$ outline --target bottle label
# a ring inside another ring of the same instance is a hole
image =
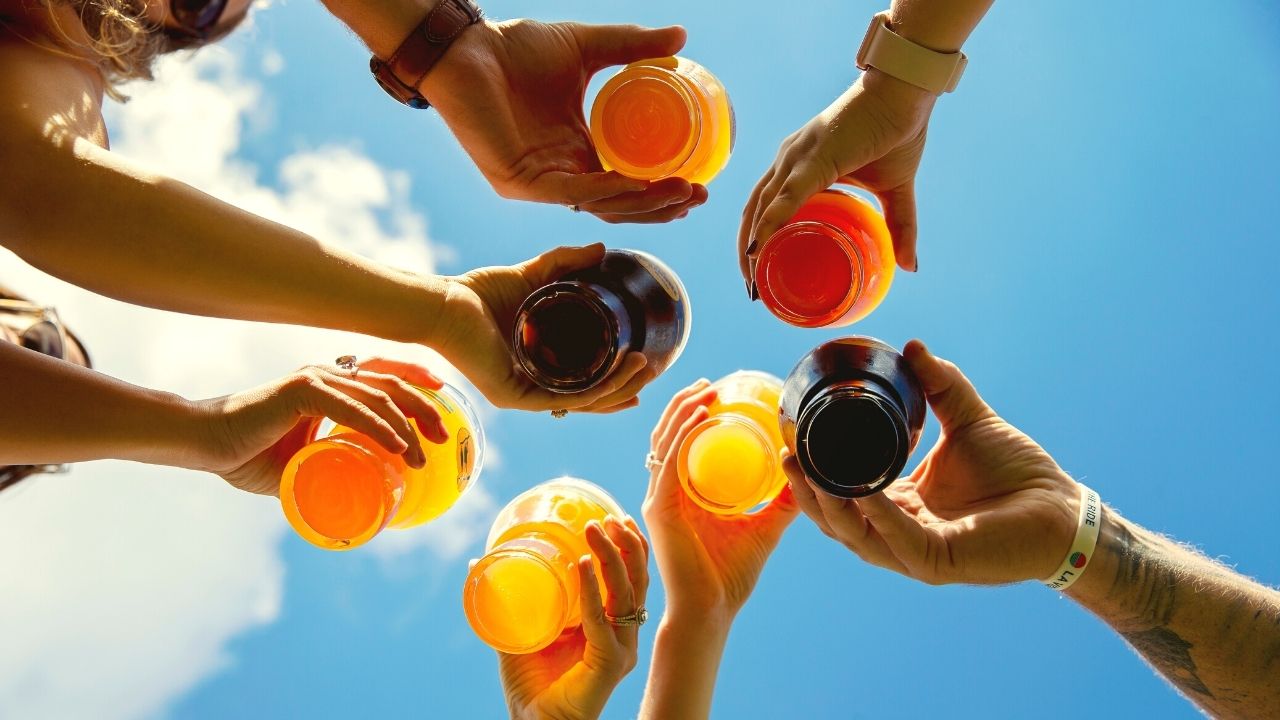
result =
[[[475,458],[473,437],[470,431],[465,427],[460,427],[457,432],[456,444],[457,448],[457,466],[458,470],[457,483],[458,492],[462,493],[470,485],[474,469]]]
[[[648,258],[636,253],[635,260],[649,273],[668,295],[673,302],[680,303],[684,298],[678,283],[672,275],[669,270],[658,265]]]

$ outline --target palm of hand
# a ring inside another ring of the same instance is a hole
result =
[[[1072,494],[1074,483],[1035,441],[993,414],[940,439],[917,469],[908,477],[895,482],[884,493],[923,525],[933,546],[933,576],[924,578],[938,582],[1001,583],[1043,577],[1051,573],[1065,552],[1075,531],[1076,516],[1062,504],[1061,497]],[[1052,541],[1063,537],[1060,547]]]
[[[544,200],[535,183],[546,172],[582,173],[600,170],[582,109],[586,86],[592,71],[570,26],[518,20],[495,24],[496,32],[476,36],[487,48],[469,48],[465,57],[438,65],[438,83],[468,88],[464,99],[441,93],[435,103],[448,124],[486,178],[505,197]]]
[[[257,494],[277,495],[282,472],[290,458],[310,440],[319,420],[313,417],[300,417],[296,412],[280,410],[278,405],[259,402],[257,398],[224,398],[216,402],[231,403],[239,407],[221,415],[229,419],[214,430],[215,436],[209,446],[216,448],[211,459],[211,470],[238,489]]]
[[[475,383],[478,389],[497,406],[522,407],[521,400],[534,388],[513,362],[509,333],[514,326],[515,316],[521,304],[536,288],[514,267],[488,267],[472,271],[451,281],[446,302],[449,309],[451,333],[443,339],[437,349]]]
[[[716,591],[706,599],[716,607],[726,606],[735,611],[743,606],[750,595],[770,554],[780,539],[781,529],[765,523],[762,515],[719,516],[696,507],[682,492],[675,500],[681,504],[679,515],[688,528],[670,533],[672,547],[693,562],[681,562],[669,572],[663,567],[663,575],[672,587],[700,587]]]
[[[500,654],[500,670],[511,706],[512,718],[548,718],[552,720],[583,720],[594,717],[607,699],[608,691],[600,698],[584,692],[601,684],[588,679],[602,663],[595,662],[596,650],[587,642],[583,630],[579,628],[563,635],[548,647],[538,652],[523,655]]]
[[[279,427],[263,428],[262,438],[275,439],[273,443],[233,469],[220,474],[227,482],[238,489],[252,493],[273,496],[278,494],[281,477],[288,462],[294,454],[309,442],[317,421],[312,418],[303,418],[281,436]]]

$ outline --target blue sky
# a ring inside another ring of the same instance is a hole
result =
[[[1273,514],[1280,497],[1272,463],[1280,388],[1270,377],[1280,346],[1276,164],[1280,159],[1280,10],[1253,1],[1171,10],[1162,3],[1089,4],[999,3],[968,43],[969,68],[959,91],[937,103],[920,180],[920,274],[900,273],[884,305],[852,329],[900,345],[916,336],[966,371],[991,404],[1132,520],[1199,547],[1265,583],[1280,581]],[[746,195],[784,137],[831,101],[855,76],[852,59],[868,18],[880,4],[810,0],[788,6],[745,1],[726,14],[713,4],[668,1],[525,4],[490,0],[490,16],[683,25],[690,31],[685,54],[716,72],[731,93],[740,128],[729,167],[710,185],[711,200],[684,221],[662,226],[609,226],[560,208],[503,201],[492,192],[435,115],[398,108],[370,81],[363,47],[315,3],[287,2],[258,13],[253,30],[232,43],[246,76],[265,90],[245,126],[234,157],[257,168],[268,187],[289,181],[277,168],[293,153],[350,146],[390,172],[408,172],[406,203],[423,215],[441,272],[519,261],[556,244],[599,242],[657,253],[681,275],[694,303],[694,332],[682,358],[644,392],[640,408],[607,418],[488,412],[486,430],[502,459],[480,482],[498,506],[530,485],[567,472],[600,483],[637,517],[647,477],[641,465],[651,427],[671,394],[693,380],[751,367],[783,376],[809,348],[841,332],[788,328],[745,299],[733,253],[738,216]],[[1089,613],[1034,583],[1005,588],[927,587],[862,563],[800,518],[785,537],[735,627],[719,678],[715,718],[1072,716],[1088,709],[1099,716],[1195,717],[1195,712]],[[324,553],[283,532],[270,540],[284,567],[275,614],[228,636],[220,665],[145,712],[183,718],[401,715],[484,719],[504,714],[493,654],[469,633],[458,600],[467,557],[479,551],[478,539],[464,553]],[[643,687],[653,625],[642,632],[641,665],[616,692],[605,717],[633,716]],[[171,629],[156,621],[137,630],[161,644]],[[283,70],[266,73],[261,59],[278,53]],[[937,436],[931,417],[916,458]],[[648,606],[661,610],[661,587],[655,583]],[[106,647],[89,661],[113,662]]]

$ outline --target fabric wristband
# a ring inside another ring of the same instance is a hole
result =
[[[1098,540],[1100,528],[1100,499],[1097,493],[1083,484],[1077,483],[1080,489],[1081,501],[1076,536],[1065,559],[1055,573],[1041,582],[1051,589],[1063,591],[1070,587],[1084,572],[1092,558]]]

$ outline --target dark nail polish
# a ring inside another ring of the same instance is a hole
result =
[[[754,289],[754,282],[751,279],[745,280],[745,288],[748,295],[749,300],[754,301],[753,293]]]
[[[750,298],[753,302],[759,300],[759,294],[757,284],[753,279],[750,284],[750,290],[749,292]]]
[[[918,272],[919,268],[918,256],[914,260],[912,272]]]
[[[754,255],[756,252],[758,243],[756,239],[752,239],[749,243],[745,251],[747,255]]]

